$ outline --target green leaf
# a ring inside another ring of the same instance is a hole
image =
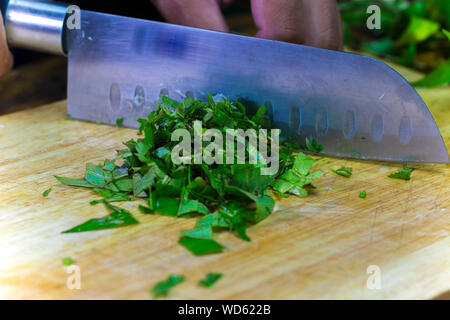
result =
[[[153,214],[155,213],[154,210],[151,209],[151,208],[140,205],[138,206],[140,207],[138,207],[140,211],[144,214]]]
[[[104,186],[111,181],[112,177],[112,175],[110,172],[99,167],[91,164],[86,164],[86,174],[85,178],[89,183],[93,185],[102,187]]]
[[[54,176],[57,180],[63,184],[71,186],[83,187],[94,188],[95,186],[89,183],[89,182],[84,179],[77,179],[65,178],[57,176]]]
[[[173,274],[172,274],[165,280],[157,283],[151,290],[153,297],[157,298],[163,296],[167,296],[171,289],[178,285],[184,281],[185,281],[185,277],[181,275]]]
[[[111,214],[102,218],[97,218],[91,219],[71,229],[67,230],[61,233],[72,233],[89,231],[109,229],[122,227],[138,223],[138,221],[126,210],[109,204],[108,202],[104,202],[105,204],[112,212]]]
[[[359,196],[361,199],[365,199],[367,195],[366,191],[361,191],[359,194]]]
[[[440,24],[431,20],[425,19],[418,17],[412,16],[409,24],[407,28],[396,42],[396,46],[408,45],[412,43],[422,42],[427,39],[434,34],[438,32],[440,28]]]
[[[94,191],[95,191],[105,197],[105,199],[91,201],[90,204],[93,205],[100,203],[111,202],[113,202],[134,201],[134,199],[130,197],[126,194],[118,192],[116,192],[108,190],[95,188]]]
[[[245,165],[234,165],[232,168],[232,173],[233,175],[232,180],[232,184],[237,187],[249,192],[254,193],[262,194],[268,187],[275,177],[268,175],[261,175],[261,168],[257,167],[253,165],[243,164]]]
[[[323,152],[323,147],[324,146],[320,145],[313,137],[310,141],[307,137],[306,140],[306,149],[311,152],[316,153],[320,153],[322,150]]]
[[[444,34],[449,40],[450,42],[450,32],[445,29],[442,29],[442,31]]]
[[[158,165],[154,163],[150,163],[149,166],[148,172],[142,178],[137,180],[133,182],[134,186],[134,195],[136,196],[140,194],[148,188],[153,184],[156,178],[157,178],[161,179],[165,177],[165,173],[159,169]]]
[[[220,244],[212,239],[208,239],[194,238],[185,236],[179,239],[179,244],[180,244],[197,256],[220,252],[225,248]]]
[[[393,51],[394,47],[394,43],[392,39],[386,38],[384,38],[379,40],[362,44],[361,48],[363,51],[372,52],[372,53],[385,55],[389,54]]]
[[[116,125],[117,127],[121,127],[123,124],[124,120],[123,118],[120,118],[116,119]]]
[[[448,60],[422,79],[411,83],[412,86],[416,87],[431,88],[440,86],[446,84],[450,83],[450,60]]]
[[[205,205],[200,202],[196,200],[183,199],[182,201],[181,199],[180,205],[178,209],[177,216],[182,216],[191,213],[198,213],[206,215],[210,214],[209,210]]]
[[[259,124],[263,123],[262,122],[262,119],[266,112],[266,106],[261,106],[257,111],[255,115],[253,116],[251,120],[256,123]]]
[[[395,173],[393,173],[388,176],[390,178],[406,180],[410,180],[412,172],[416,169],[412,168],[409,168],[405,166],[401,169],[399,169],[399,171]]]
[[[208,288],[212,287],[223,275],[222,273],[208,273],[203,280],[201,280],[198,282],[200,286],[202,286]]]
[[[181,232],[181,235],[187,237],[199,239],[213,239],[213,237],[211,225],[207,224],[203,224],[199,225],[197,224],[193,229],[189,230],[185,230]]]
[[[296,158],[294,162],[293,167],[287,170],[280,178],[276,180],[272,186],[273,189],[281,194],[281,195],[292,194],[296,195],[300,197],[306,197],[308,193],[304,187],[311,184],[316,179],[324,175],[322,171],[310,172],[310,170],[314,162],[314,159],[302,153],[299,153]]]
[[[167,197],[159,197],[156,202],[155,211],[160,214],[176,217],[178,216],[178,209],[180,204],[180,200],[178,199],[171,198]]]
[[[407,49],[405,51],[403,55],[399,58],[397,62],[405,66],[412,66],[414,62],[416,55],[417,50],[416,49],[416,43],[411,43]]]
[[[114,184],[120,191],[129,192],[133,191],[133,182],[132,178],[127,177],[123,177],[114,181]]]
[[[176,109],[178,109],[182,104],[166,96],[162,96],[161,99],[161,101],[167,105]]]
[[[50,193],[52,191],[52,187],[50,187],[50,188],[46,190],[42,193],[43,197],[47,197]]]
[[[340,168],[335,170],[335,169],[330,168],[330,170],[339,175],[349,178],[352,176],[352,168],[348,167],[342,167]]]
[[[70,266],[70,265],[74,264],[74,260],[69,257],[67,257],[62,260],[62,264],[66,266]]]

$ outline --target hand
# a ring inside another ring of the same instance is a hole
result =
[[[256,35],[258,37],[338,50],[342,48],[342,28],[339,9],[336,0],[251,0],[252,12],[258,31]],[[168,22],[206,29],[228,32],[228,27],[221,13],[221,8],[234,0],[152,0],[155,5]]]
[[[9,72],[9,71],[12,67],[13,63],[13,58],[8,48],[6,40],[6,36],[4,28],[4,25],[1,13],[0,14],[0,77],[4,75]]]

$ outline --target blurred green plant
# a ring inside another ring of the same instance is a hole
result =
[[[417,1],[397,0],[386,1],[376,0],[341,0],[340,6],[343,22],[345,44],[350,48],[363,51],[381,56],[401,65],[412,67],[429,74],[420,80],[411,84],[417,87],[435,87],[450,83],[450,31],[450,0],[421,0]],[[381,10],[381,29],[369,30],[366,24],[368,19],[371,14],[366,12],[369,5],[378,5]]]

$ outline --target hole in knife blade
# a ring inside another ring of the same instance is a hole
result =
[[[299,108],[295,107],[291,107],[290,113],[289,116],[289,127],[296,132],[298,132],[300,128],[301,122],[301,116]]]
[[[138,85],[135,90],[134,101],[134,105],[139,108],[143,107],[145,104],[145,91],[143,87]]]
[[[110,88],[110,104],[112,111],[114,111],[119,110],[121,101],[121,97],[120,88],[118,84],[113,82]]]
[[[124,115],[128,115],[132,113],[134,108],[134,103],[132,100],[128,99],[127,99],[123,101],[120,108],[120,113]]]
[[[382,140],[384,128],[384,122],[382,117],[381,114],[377,113],[373,116],[371,123],[371,134],[373,141],[378,142]]]
[[[326,109],[325,108],[321,108],[317,111],[316,116],[316,125],[315,127],[317,135],[322,136],[326,135],[328,130],[328,113]]]
[[[167,88],[162,88],[160,91],[159,95],[160,97],[164,96],[168,96],[169,92]]]
[[[347,110],[345,114],[343,132],[344,137],[347,139],[352,139],[355,135],[356,129],[356,125],[355,114],[353,110]]]
[[[411,119],[407,116],[403,116],[400,122],[399,130],[398,137],[399,135],[399,140],[401,144],[408,144],[411,139],[412,135],[412,128]]]
[[[270,101],[266,101],[265,100],[264,105],[266,108],[266,110],[265,117],[268,118],[270,122],[273,122],[273,107],[271,102]]]
[[[186,97],[188,97],[194,99],[195,99],[194,93],[192,91],[188,91],[185,93]]]

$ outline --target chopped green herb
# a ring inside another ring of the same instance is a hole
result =
[[[120,118],[116,119],[116,125],[117,127],[121,127],[123,124],[124,120],[123,118]]]
[[[203,286],[208,288],[213,286],[223,275],[222,273],[208,273],[205,277],[204,279],[199,281],[199,285]]]
[[[359,196],[361,199],[365,199],[367,195],[366,191],[361,191],[359,195]]]
[[[50,188],[46,190],[42,193],[43,197],[47,197],[50,193],[52,191],[52,187],[50,187]]]
[[[306,139],[306,149],[311,152],[316,153],[320,153],[322,150],[323,152],[323,146],[320,144],[313,138],[310,141],[307,137]]]
[[[197,153],[183,155],[184,162],[174,163],[171,156],[173,150],[178,146],[180,141],[172,141],[172,133],[178,129],[185,129],[193,136],[199,133],[194,121],[202,121],[202,130],[215,129],[225,136],[228,129],[254,130],[261,133],[267,121],[265,117],[266,107],[259,108],[254,115],[247,115],[246,109],[240,101],[231,102],[224,98],[214,100],[209,94],[206,102],[187,98],[181,103],[164,96],[156,103],[156,110],[152,111],[146,119],[139,119],[139,138],[123,142],[124,149],[117,150],[117,157],[112,160],[107,159],[101,164],[87,164],[84,179],[73,179],[54,177],[66,185],[90,188],[104,198],[90,202],[92,205],[103,203],[113,212],[106,217],[92,219],[65,232],[76,232],[114,228],[138,223],[128,211],[112,206],[112,202],[135,200],[139,198],[147,201],[146,205],[139,204],[139,211],[144,214],[159,214],[174,217],[198,217],[197,224],[193,229],[183,231],[178,242],[197,256],[223,251],[224,247],[215,240],[212,233],[220,229],[235,232],[238,237],[245,241],[250,241],[247,231],[248,227],[265,219],[273,212],[275,203],[271,192],[279,196],[286,197],[292,194],[303,197],[308,196],[307,188],[312,186],[313,181],[323,175],[322,171],[310,172],[315,160],[303,153],[293,154],[296,145],[281,139],[278,150],[279,156],[278,171],[266,175],[262,174],[262,169],[267,169],[268,165],[260,161],[262,154],[256,153],[256,163],[248,161],[240,162],[236,152],[230,162],[207,164],[196,163]],[[320,152],[323,148],[313,139],[306,141],[308,151]],[[244,143],[245,160],[249,160],[251,152],[257,152],[250,143]],[[203,141],[202,150],[207,151],[210,146],[207,141]],[[270,129],[263,138],[272,141]],[[271,154],[271,143],[267,143],[267,154]],[[235,147],[243,142],[233,141]],[[226,158],[226,152],[222,155]]]
[[[179,243],[192,252],[193,254],[198,256],[208,254],[221,252],[225,248],[220,244],[212,239],[205,239],[185,236],[179,239]]]
[[[172,274],[165,280],[157,283],[151,290],[153,297],[157,298],[163,296],[167,296],[170,290],[177,285],[181,283],[185,280],[185,276],[174,274]]]
[[[84,187],[93,188],[96,187],[92,185],[84,179],[73,179],[54,176],[58,181],[66,185],[73,186]]]
[[[339,175],[343,176],[348,178],[352,176],[352,168],[348,167],[342,167],[336,170],[335,170],[331,168],[329,169]]]
[[[70,266],[70,265],[74,264],[74,260],[69,257],[67,257],[62,260],[62,264],[66,266]]]
[[[409,168],[405,166],[401,169],[399,169],[399,171],[395,173],[390,174],[388,177],[391,178],[407,180],[410,180],[412,172],[416,169],[412,168]]]
[[[71,229],[67,230],[61,233],[70,233],[90,231],[97,230],[101,230],[122,227],[127,226],[133,224],[137,224],[138,222],[127,210],[114,206],[110,204],[105,200],[104,203],[112,212],[111,214],[102,218],[97,218],[91,219]]]
[[[448,39],[450,42],[450,32],[445,29],[442,29],[442,31],[444,34]]]
[[[314,180],[324,175],[323,171],[309,172],[315,160],[305,154],[299,153],[295,159],[293,166],[283,174],[280,178],[275,181],[273,185],[273,189],[283,195],[293,194],[302,197],[306,197],[308,193],[304,187],[312,184]]]

